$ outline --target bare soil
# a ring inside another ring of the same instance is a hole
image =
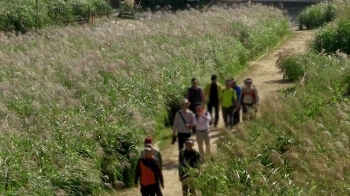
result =
[[[281,89],[287,88],[293,86],[293,83],[283,80],[282,74],[279,71],[275,64],[277,59],[276,56],[280,51],[287,50],[294,50],[297,52],[303,52],[307,50],[307,44],[313,37],[315,31],[295,31],[292,36],[281,42],[278,46],[268,53],[252,63],[250,67],[238,77],[238,84],[242,86],[244,78],[249,77],[253,79],[253,83],[259,91],[260,101],[263,105],[265,99],[267,99],[272,96],[278,96]],[[167,149],[163,150],[162,154],[164,161],[163,173],[165,184],[165,188],[163,191],[163,195],[168,196],[178,196],[182,195],[181,190],[181,185],[178,178],[177,168],[178,154],[177,145],[169,145]],[[224,131],[222,119],[221,118],[217,129],[211,129],[211,135],[212,151],[215,151],[217,140]],[[114,195],[119,196],[135,196],[140,195],[139,188],[133,188],[127,190],[115,192]]]

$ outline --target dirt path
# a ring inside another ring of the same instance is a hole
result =
[[[312,31],[296,31],[291,37],[285,40],[273,50],[256,61],[251,63],[252,66],[238,77],[238,84],[242,85],[244,78],[249,77],[253,79],[253,82],[259,91],[259,94],[262,104],[266,98],[277,95],[279,90],[294,85],[292,84],[283,82],[282,77],[275,65],[276,59],[276,54],[281,51],[287,49],[293,49],[299,52],[304,52],[307,48],[307,42],[312,39],[314,32]],[[165,182],[165,188],[163,191],[164,196],[178,196],[182,195],[181,190],[181,185],[178,179],[177,166],[178,154],[177,145],[173,145],[162,152],[164,163],[163,173]],[[214,152],[216,147],[215,143],[223,129],[223,123],[221,118],[217,130],[211,130],[211,134],[212,138],[211,143]],[[140,195],[139,189],[131,189],[121,192],[115,193],[115,195],[126,196],[135,196]],[[194,146],[198,149],[197,145]]]

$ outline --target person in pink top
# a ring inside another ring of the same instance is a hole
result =
[[[196,108],[196,116],[195,114],[196,120],[196,130],[197,128],[196,137],[197,141],[199,150],[199,152],[204,158],[204,153],[203,142],[205,143],[206,149],[206,155],[209,155],[210,153],[210,129],[209,131],[210,124],[211,118],[212,120],[210,113],[204,110],[204,109],[201,105],[199,102],[195,104]]]

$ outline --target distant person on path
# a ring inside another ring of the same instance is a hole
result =
[[[220,105],[219,103],[222,91],[222,87],[217,81],[217,77],[216,75],[212,75],[211,78],[211,82],[206,85],[204,90],[205,98],[208,102],[207,105],[207,109],[211,116],[212,117],[214,117],[214,115],[212,115],[212,112],[213,106],[215,111],[214,127],[218,127],[217,126],[219,119],[219,115]],[[210,126],[212,123],[211,121]]]
[[[205,156],[203,146],[203,141],[205,142],[206,150],[206,155],[210,155],[210,129],[209,124],[211,120],[211,116],[210,116],[209,112],[205,111],[200,102],[199,102],[195,104],[196,108],[196,116],[195,114],[197,124],[196,125],[197,129],[196,136],[197,141],[199,150],[199,152],[203,157]]]
[[[136,189],[138,186],[138,181],[140,180],[141,187],[140,191],[142,195],[143,196],[155,196],[158,191],[160,185],[164,190],[164,184],[162,172],[161,168],[160,168],[158,160],[153,156],[152,148],[146,147],[144,149],[145,156],[141,157],[138,161],[135,170],[135,174],[134,185]]]
[[[192,103],[196,103],[198,102],[203,103],[204,101],[204,94],[202,88],[198,87],[197,84],[197,80],[196,78],[192,78],[191,80],[192,86],[189,88],[188,88],[186,97],[189,102]],[[192,111],[190,112],[196,113],[196,109],[195,104],[191,104],[189,107],[189,109]],[[192,128],[194,134],[196,134],[196,126],[194,126],[193,129]]]
[[[179,154],[179,179],[182,184],[183,194],[185,196],[187,196],[189,191],[192,195],[196,195],[196,193],[193,180],[189,173],[190,169],[195,169],[197,172],[194,173],[199,173],[199,167],[202,160],[201,156],[197,151],[193,149],[194,144],[194,140],[189,138],[188,138],[185,145],[186,145],[185,149],[181,150]],[[197,176],[192,176],[195,177]]]
[[[246,78],[248,79],[244,80],[244,85],[242,88],[242,93],[240,102],[241,102],[243,110],[243,120],[248,120],[248,117],[255,118],[256,114],[258,110],[259,98],[258,91],[255,86],[252,85],[253,82],[251,78]]]
[[[146,147],[147,146],[152,148],[152,152],[154,157],[157,158],[160,166],[161,169],[163,165],[162,161],[162,157],[160,151],[158,149],[154,148],[153,144],[152,139],[151,137],[147,137],[144,141],[144,147]],[[141,153],[141,157],[145,155],[144,152],[144,150],[142,150]],[[149,144],[151,145],[148,145]]]
[[[238,109],[234,111],[233,114],[233,126],[237,125],[240,121],[240,115],[241,105],[240,101],[241,97],[241,92],[242,90],[240,86],[238,86],[236,80],[233,78],[231,78],[231,86],[233,90],[235,90],[238,101],[238,107],[236,106],[234,106]]]
[[[225,127],[228,128],[229,126],[232,130],[233,126],[233,113],[235,109],[236,111],[238,107],[238,103],[236,93],[232,88],[231,85],[231,80],[226,80],[225,85],[226,83],[226,88],[222,90],[222,94],[221,101],[223,118]],[[233,107],[237,106],[236,107],[236,108]]]
[[[191,132],[192,128],[196,125],[196,120],[193,113],[188,109],[188,108],[191,103],[186,99],[182,100],[181,108],[182,109],[177,112],[176,113],[173,125],[173,137],[176,137],[176,133],[177,133],[178,145],[179,151],[184,148],[184,144],[187,139],[191,137]]]

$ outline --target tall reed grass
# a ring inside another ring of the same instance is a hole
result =
[[[211,74],[235,74],[244,68],[250,57],[265,51],[279,41],[288,31],[288,20],[284,18],[281,11],[271,7],[242,5],[235,8],[212,8],[208,12],[186,11],[174,14],[158,13],[143,21],[117,21],[100,25],[44,29],[40,35],[30,32],[24,35],[6,37],[0,36],[0,89],[1,93],[0,106],[0,142],[1,164],[0,173],[9,175],[8,179],[1,175],[0,194],[15,195],[98,195],[111,185],[121,185],[130,186],[133,181],[133,165],[139,154],[136,149],[142,136],[155,134],[157,128],[162,128],[171,115],[169,104],[177,105],[192,77],[197,77],[201,86],[207,82]]]
[[[281,95],[277,98],[267,99],[262,108],[263,113],[261,118],[249,124],[245,129],[239,129],[235,135],[228,135],[219,142],[219,152],[216,160],[205,167],[197,181],[197,185],[204,195],[214,195],[218,193],[230,195],[347,195],[349,190],[349,135],[349,117],[350,111],[349,92],[350,60],[348,56],[341,54],[331,56],[309,53],[291,57],[287,63],[291,62],[295,65],[306,67],[308,76],[303,86],[299,88],[296,94],[285,97]],[[209,184],[212,188],[208,189]]]

